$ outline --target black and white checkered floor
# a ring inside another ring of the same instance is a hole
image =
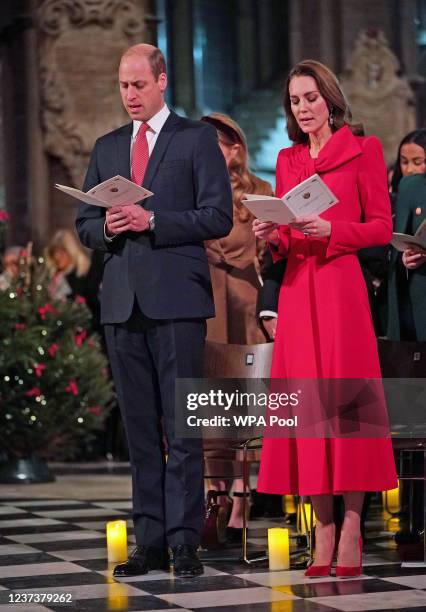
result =
[[[184,611],[201,609],[207,612],[230,610],[237,612],[314,612],[384,610],[426,610],[426,569],[401,569],[389,524],[385,528],[382,518],[370,522],[364,557],[364,575],[358,579],[338,580],[334,578],[305,579],[302,570],[269,572],[267,565],[248,566],[238,562],[206,562],[205,574],[199,578],[183,579],[160,571],[118,582],[112,579],[106,558],[105,522],[117,518],[129,518],[130,502],[122,500],[85,502],[71,499],[10,499],[0,501],[0,610],[46,610],[73,609],[81,612],[95,610],[163,610]],[[276,519],[252,521],[250,533],[253,546],[266,544],[266,527],[283,525]],[[129,521],[130,547],[134,541],[133,530]]]

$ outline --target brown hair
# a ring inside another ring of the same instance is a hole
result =
[[[166,72],[166,62],[163,54],[159,48],[155,48],[147,57],[153,74],[156,81],[158,81],[159,75]]]
[[[159,75],[166,72],[166,62],[163,54],[159,48],[149,44],[141,43],[132,46],[125,51],[121,59],[131,55],[136,55],[145,57],[148,61],[155,80],[158,81]]]
[[[332,112],[334,121],[331,127],[332,131],[336,131],[345,125],[349,125],[352,118],[349,106],[335,74],[325,65],[317,61],[308,59],[301,62],[295,65],[290,72],[286,80],[283,98],[283,102],[287,123],[287,130],[289,138],[295,143],[304,143],[308,141],[309,136],[301,130],[292,112],[289,91],[290,82],[294,77],[301,76],[308,76],[313,78],[317,84],[318,90],[325,101],[330,112]],[[358,125],[350,126],[355,135],[363,132],[362,126]]]
[[[209,123],[215,127],[218,133],[219,139],[224,145],[231,146],[235,144],[240,145],[237,153],[228,168],[231,182],[234,206],[238,214],[239,220],[243,222],[248,221],[253,218],[251,214],[247,208],[241,204],[244,193],[256,193],[264,195],[272,195],[272,189],[269,183],[259,178],[249,171],[249,158],[246,138],[240,126],[227,115],[220,113],[213,113],[200,119],[203,121]]]

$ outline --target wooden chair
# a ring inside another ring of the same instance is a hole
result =
[[[271,366],[273,347],[273,343],[269,343],[253,345],[246,345],[224,344],[207,340],[204,355],[204,377],[213,379],[230,378],[269,378]],[[241,441],[223,440],[205,440],[205,453],[216,452],[223,453],[224,449],[234,451],[235,459],[222,459],[229,464],[231,460],[234,473],[233,478],[242,478],[244,493],[250,480],[248,471],[249,459],[257,459],[261,446],[261,438],[250,438]],[[243,495],[243,527],[242,560],[247,563],[263,560],[268,557],[263,556],[252,559],[248,559],[246,508],[246,495]],[[205,478],[219,476],[205,474]]]
[[[408,515],[410,531],[415,523],[414,510],[418,503],[417,496],[414,492],[414,483],[423,482],[423,563],[406,561],[402,563],[402,567],[411,567],[426,566],[426,439],[417,437],[393,437],[392,441],[394,450],[397,456],[397,467],[398,477],[402,485],[400,494],[408,496]],[[385,339],[378,339],[378,345],[381,368],[383,378],[409,378],[426,379],[426,342],[403,341],[393,341]],[[423,474],[416,472],[415,464],[423,467]],[[404,491],[405,486],[408,486],[408,492]]]

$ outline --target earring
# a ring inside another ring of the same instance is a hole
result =
[[[332,126],[334,125],[334,116],[333,111],[334,111],[333,107],[332,107],[329,114],[329,125]]]

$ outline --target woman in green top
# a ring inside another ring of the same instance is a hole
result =
[[[402,255],[392,248],[389,282],[388,338],[392,340],[419,341],[426,341],[426,252],[416,248],[405,250]],[[426,175],[423,170],[422,174],[407,176],[400,181],[396,203],[396,210],[394,231],[413,235],[426,218]]]

